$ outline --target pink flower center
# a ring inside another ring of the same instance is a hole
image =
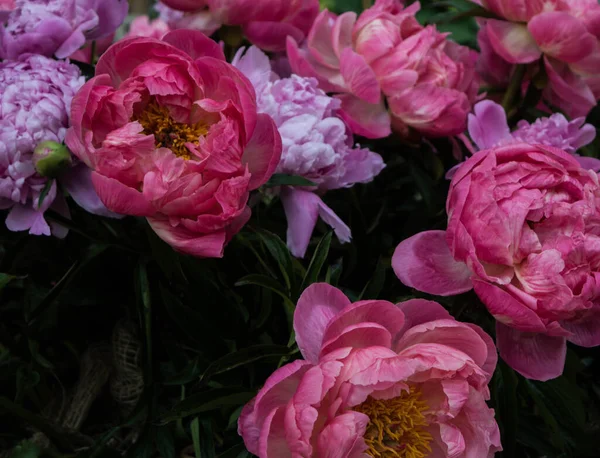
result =
[[[430,443],[432,439],[431,434],[425,430],[429,425],[424,413],[428,408],[427,403],[421,399],[422,395],[420,389],[413,386],[409,391],[403,392],[400,396],[386,400],[375,399],[370,397],[353,410],[368,415],[370,420],[364,438],[365,442],[368,447],[367,454],[379,458],[425,458],[431,451]]]
[[[137,121],[143,126],[145,135],[154,135],[157,148],[163,147],[168,148],[177,156],[187,160],[193,158],[187,146],[189,144],[197,144],[200,137],[207,134],[208,128],[205,124],[199,123],[192,125],[178,122],[173,119],[170,114],[168,108],[160,105],[153,99],[138,116]]]

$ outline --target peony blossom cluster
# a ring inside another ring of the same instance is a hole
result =
[[[288,39],[288,55],[293,71],[301,75],[316,77],[324,90],[337,93],[342,103],[342,114],[355,133],[371,138],[378,138],[388,136],[392,129],[405,136],[413,129],[427,136],[450,136],[462,133],[466,126],[467,116],[476,97],[479,85],[475,70],[477,53],[450,41],[433,26],[424,27],[417,22],[415,15],[420,7],[418,1],[405,9],[399,0],[378,0],[358,17],[351,12],[336,16],[325,9],[316,19],[305,43],[301,44],[292,38]]]
[[[123,21],[128,12],[128,2],[124,0],[14,0],[14,6],[6,16],[4,25],[0,24],[0,59],[15,59],[25,53],[33,53],[51,57],[64,58],[70,56],[89,40],[101,39],[112,34]]]
[[[548,79],[548,86],[545,93],[546,99],[573,117],[584,116],[593,108],[600,97],[600,4],[594,0],[559,0],[537,1],[493,0],[472,0],[488,9],[499,18],[486,20],[480,40],[484,45],[488,58],[484,66],[487,74],[505,75],[502,79],[506,80],[507,70],[504,61],[510,64],[529,64],[540,60]]]
[[[196,16],[196,20],[191,19],[186,27],[203,30],[210,28],[214,31],[221,25],[232,26],[239,26],[250,42],[264,50],[271,51],[285,51],[286,40],[288,36],[300,41],[305,38],[319,10],[319,0],[265,0],[261,1],[251,0],[162,0],[163,4],[173,9],[192,13]]]
[[[241,412],[238,430],[250,452],[263,458],[340,456],[354,458],[386,456],[393,457],[458,457],[481,458],[491,457],[501,449],[499,432],[492,410],[486,404],[489,394],[488,384],[496,364],[497,356],[491,339],[480,327],[455,321],[437,302],[415,299],[397,304],[379,300],[352,302],[339,290],[326,284],[312,284],[300,297],[294,315],[294,327],[299,348],[304,358],[280,368],[269,377],[258,394]]]
[[[600,185],[597,173],[581,167],[574,157],[559,149],[541,145],[518,143],[478,152],[461,165],[452,180],[447,202],[448,231],[429,231],[418,234],[400,243],[393,257],[393,269],[404,284],[432,294],[453,295],[473,289],[497,321],[496,341],[501,357],[516,370],[528,378],[546,380],[559,376],[563,372],[567,340],[585,347],[600,346],[600,266],[598,255],[600,248]]]
[[[221,257],[224,246],[249,218],[251,212],[247,206],[249,191],[265,183],[274,171],[281,157],[281,140],[272,119],[266,115],[257,113],[255,94],[250,82],[236,69],[226,62],[219,45],[198,31],[178,30],[166,35],[162,41],[139,37],[123,40],[112,46],[99,60],[94,77],[77,93],[72,105],[72,125],[65,140],[72,152],[93,170],[92,178],[96,191],[107,208],[118,213],[146,217],[155,232],[177,250],[203,257]]]
[[[318,217],[333,227],[339,239],[343,242],[350,241],[350,230],[322,200],[316,192],[322,193],[328,190],[350,187],[356,183],[370,182],[385,166],[380,155],[352,144],[352,135],[344,121],[334,115],[340,107],[340,100],[330,97],[320,90],[316,79],[292,75],[288,78],[281,78],[272,70],[269,58],[256,47],[252,47],[243,55],[242,48],[232,63],[247,76],[256,90],[258,110],[271,116],[277,126],[282,139],[283,149],[281,159],[276,171],[280,173],[304,177],[315,184],[314,192],[309,188],[285,187],[280,194],[288,221],[288,245],[294,256],[303,257],[305,253]]]
[[[48,161],[42,161],[50,152],[42,148],[34,153],[38,145],[50,142],[60,143],[64,140],[69,123],[69,110],[74,95],[85,82],[77,66],[37,55],[24,55],[15,61],[0,62],[0,209],[10,209],[5,222],[9,230],[16,231],[27,230],[34,235],[50,235],[51,231],[58,236],[67,235],[64,228],[49,224],[44,217],[44,212],[49,208],[68,216],[68,209],[56,181],[39,172],[49,168]],[[101,204],[86,178],[86,171],[76,167],[57,176],[60,182],[78,203],[89,211],[107,216],[111,216]],[[66,161],[71,162],[67,151]]]

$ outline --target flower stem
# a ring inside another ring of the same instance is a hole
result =
[[[527,66],[523,64],[519,64],[516,68],[512,78],[502,101],[502,105],[508,116],[513,107],[514,102],[521,89],[522,84]]]

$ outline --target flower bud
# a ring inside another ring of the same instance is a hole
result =
[[[34,149],[33,162],[36,170],[41,176],[48,177],[56,177],[64,170],[72,164],[72,159],[69,150],[62,144],[52,141],[43,141]]]

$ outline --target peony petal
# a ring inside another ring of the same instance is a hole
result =
[[[187,54],[194,60],[201,57],[212,57],[216,59],[226,61],[222,48],[218,43],[211,39],[201,32],[196,30],[182,29],[169,32],[165,35],[162,40]]]
[[[244,150],[242,158],[242,164],[247,165],[249,170],[252,175],[249,184],[249,190],[256,189],[266,183],[273,174],[280,160],[282,149],[281,137],[275,124],[272,118],[265,114],[258,114],[257,121],[252,137]]]
[[[12,231],[20,231],[29,230],[29,233],[33,235],[51,235],[50,227],[44,218],[44,212],[33,209],[31,206],[15,205],[11,210],[6,218],[5,223],[7,228]]]
[[[315,196],[319,198],[319,215],[322,220],[333,229],[337,237],[341,243],[345,243],[350,242],[351,238],[351,231],[349,227],[337,216],[333,210],[329,207],[315,194]]]
[[[526,25],[491,19],[487,21],[487,31],[490,43],[495,52],[507,61],[514,64],[524,63],[531,63],[539,59],[542,54],[538,46],[528,30]]]
[[[298,346],[304,358],[308,361],[314,363],[318,362],[321,347],[326,328],[332,319],[346,307],[351,304],[350,300],[338,289],[325,283],[316,283],[308,287],[302,294],[298,301],[294,314],[294,329]]]
[[[506,114],[502,106],[490,100],[485,100],[478,103],[474,106],[474,114],[469,114],[468,119],[468,128],[469,134],[480,150],[493,147],[508,139],[512,138],[508,124]]]
[[[580,165],[582,167],[586,169],[592,170],[596,172],[600,172],[600,159],[595,158],[591,157],[582,156],[578,155],[574,155],[574,157]]]
[[[566,338],[570,341],[582,347],[594,347],[600,345],[600,314],[597,306],[584,317],[578,320],[560,322],[561,327],[574,334]]]
[[[353,95],[366,102],[372,104],[378,104],[381,99],[381,90],[376,76],[374,72],[363,57],[352,50],[353,49],[349,47],[342,50],[341,56],[340,71],[349,90]]]
[[[463,263],[455,261],[450,252],[444,231],[425,231],[401,242],[396,249],[392,261],[392,266],[397,276],[405,285],[427,293],[445,296],[463,293],[472,289],[471,270]]]
[[[98,195],[105,206],[110,210],[124,215],[143,216],[149,216],[155,213],[155,210],[151,203],[144,197],[142,193],[125,185],[117,180],[101,175],[96,172],[92,172],[92,181]]]
[[[525,377],[534,380],[546,381],[560,376],[563,372],[566,355],[566,339],[562,337],[557,337],[540,334],[523,332],[500,323],[496,323],[496,336],[497,344],[500,355],[508,365]]]
[[[350,94],[340,94],[335,96],[342,101],[342,107],[337,114],[348,124],[353,133],[372,139],[388,137],[391,133],[391,119],[383,101],[375,104],[368,103]]]
[[[293,255],[302,258],[305,254],[318,218],[320,198],[311,192],[288,187],[281,188],[280,196],[284,209],[288,224],[287,235],[287,245]]]

